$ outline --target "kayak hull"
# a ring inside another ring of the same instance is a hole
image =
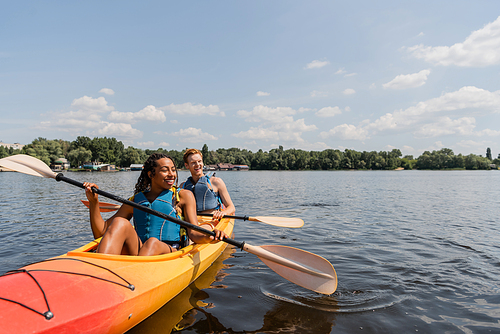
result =
[[[99,239],[80,248],[60,256],[24,267],[19,270],[0,277],[0,333],[46,333],[50,332],[65,333],[122,333],[133,327],[153,313],[183,290],[206,270],[220,255],[226,247],[226,243],[191,245],[171,254],[144,257],[100,254],[91,251],[97,248]],[[227,234],[232,235],[234,220],[224,219],[216,226]]]

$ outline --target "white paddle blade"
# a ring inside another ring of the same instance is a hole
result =
[[[103,202],[99,202],[99,208],[100,212],[109,212],[118,210],[121,206],[122,205],[109,203]],[[80,201],[87,207],[89,207],[89,201],[83,200]]]
[[[50,168],[42,161],[38,159],[31,156],[22,154],[17,154],[19,155],[15,155],[0,159],[0,166],[10,169],[14,171],[19,172],[30,175],[35,176],[47,178],[55,178],[56,173],[52,172]]]
[[[300,286],[313,291],[324,294],[332,294],[337,289],[337,276],[335,270],[331,264],[324,258],[312,253],[291,247],[276,245],[254,246],[245,244],[243,248],[244,250],[257,256],[271,269],[284,278]]]
[[[256,221],[271,225],[280,227],[295,228],[299,228],[303,226],[305,222],[301,219],[297,218],[272,217],[261,216],[257,217],[250,217],[249,220]]]

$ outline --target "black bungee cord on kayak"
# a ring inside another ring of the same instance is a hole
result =
[[[92,275],[81,273],[70,272],[57,270],[43,269],[36,269],[30,270],[31,272],[36,271],[56,272],[76,275],[85,276],[93,278],[107,282],[119,285],[129,289],[134,292],[135,286],[130,283],[124,278],[119,275],[108,268],[98,265],[94,263],[74,258],[66,257],[64,258],[56,258],[44,260],[36,263],[49,262],[59,260],[71,260],[80,262],[94,266],[109,272],[120,279],[127,284],[124,284]]]
[[[125,279],[116,273],[109,269],[105,267],[86,261],[78,259],[72,258],[54,258],[33,263],[33,264],[46,262],[60,260],[71,260],[80,262],[94,266],[105,270],[109,272],[120,279],[124,281],[126,284],[110,280],[96,276],[88,274],[64,271],[59,270],[41,269],[34,269],[30,270],[24,269],[20,269],[9,271],[2,275],[0,277],[14,274],[25,273],[32,278],[39,288],[44,298],[47,308],[47,312],[41,312],[30,307],[20,302],[6,298],[0,296],[0,299],[6,301],[14,303],[43,316],[48,320],[52,319],[54,315],[51,311],[47,297],[42,287],[35,277],[30,272],[51,272],[75,275],[84,276],[100,280],[118,285],[129,289],[134,292],[135,286],[131,284]]]
[[[33,279],[38,286],[43,295],[47,307],[47,311],[43,313],[32,308],[20,302],[5,298],[1,297],[0,298],[0,299],[17,304],[36,313],[41,315],[45,317],[46,320],[50,320],[54,317],[53,313],[50,311],[50,307],[45,293],[43,289],[40,285],[38,281],[32,276],[28,270],[23,269],[20,269],[16,270],[10,271],[1,276],[5,276],[20,273],[25,273]]]

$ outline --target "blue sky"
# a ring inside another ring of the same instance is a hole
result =
[[[453,149],[456,154],[483,154],[489,146],[495,158],[500,152],[500,1],[458,1],[142,1],[1,1],[0,26],[0,141],[27,144],[36,138],[73,140],[78,136],[114,137],[133,147],[176,149],[207,146],[211,149],[235,147],[267,151],[278,146],[308,150],[349,149],[360,151],[401,149],[403,154],[420,155],[424,150]]]

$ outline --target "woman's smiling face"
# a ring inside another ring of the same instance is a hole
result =
[[[174,185],[177,176],[176,169],[175,165],[171,159],[167,158],[161,158],[156,161],[157,166],[155,168],[155,172],[152,178],[150,173],[151,183],[151,187],[159,186],[164,189],[170,189]]]

